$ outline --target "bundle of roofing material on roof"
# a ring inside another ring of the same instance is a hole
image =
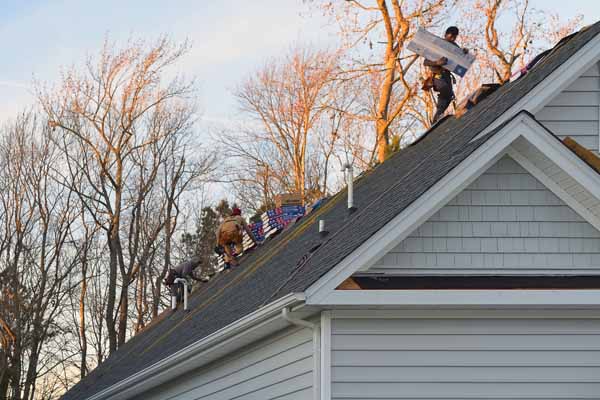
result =
[[[591,151],[586,148],[578,143],[570,137],[563,138],[563,143],[572,151],[583,160],[591,167],[597,172],[600,173],[600,157],[599,157]]]
[[[247,255],[242,268],[234,269],[228,274],[221,274],[192,295],[189,300],[190,312],[177,311],[170,314],[160,323],[156,324],[129,340],[64,396],[64,400],[88,398],[105,390],[102,399],[110,398],[112,392],[108,388],[130,377],[144,378],[144,371],[178,352],[184,352],[191,346],[269,304],[290,294],[304,291],[419,198],[437,182],[500,130],[494,130],[474,140],[501,116],[600,32],[600,22],[581,32],[547,56],[522,78],[504,85],[460,119],[448,118],[437,125],[419,142],[398,152],[372,170],[363,178],[354,182],[354,201],[359,210],[351,214],[347,212],[344,190],[290,228],[272,238],[261,248]],[[321,238],[316,227],[319,219],[327,219],[329,235]],[[148,381],[134,381],[148,390]]]
[[[291,222],[299,217],[304,216],[306,210],[305,210],[304,206],[298,205],[288,205],[269,210],[262,215],[262,220],[265,227],[265,236],[268,236],[270,232],[275,232],[284,228]]]
[[[466,112],[474,107],[498,89],[502,85],[495,83],[490,83],[486,84],[483,84],[476,90],[472,93],[458,105],[455,114],[456,117],[460,117],[466,113]]]

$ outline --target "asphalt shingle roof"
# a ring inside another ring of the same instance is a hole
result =
[[[354,203],[357,209],[354,213],[348,213],[344,190],[328,200],[320,208],[246,257],[240,267],[227,274],[221,274],[192,295],[189,300],[190,312],[177,311],[168,315],[131,339],[80,382],[64,395],[63,399],[85,399],[230,324],[256,310],[261,306],[293,292],[301,292],[305,290],[408,206],[495,133],[499,128],[474,142],[473,139],[598,33],[600,29],[600,22],[581,31],[559,45],[522,78],[503,86],[460,118],[447,118],[432,129],[421,140],[397,153],[356,181],[354,187]],[[324,239],[319,235],[317,227],[318,219],[325,219],[329,233]]]

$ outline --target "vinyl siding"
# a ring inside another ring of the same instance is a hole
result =
[[[378,261],[368,272],[401,275],[456,274],[600,274],[600,233],[513,160],[506,155],[401,243]]]
[[[313,355],[312,332],[306,328],[282,333],[253,345],[219,361],[213,363],[193,373],[180,377],[172,384],[156,388],[138,398],[146,400],[228,400],[232,399],[249,400],[264,400],[269,399],[296,400],[312,398],[313,366]]]
[[[597,399],[600,392],[600,321],[593,319],[560,319],[556,318],[536,319],[443,319],[343,318],[332,320],[331,363],[332,387],[332,399],[524,399]]]
[[[570,136],[580,144],[597,153],[600,146],[600,129],[599,125],[600,111],[600,70],[598,64],[595,64],[568,87],[557,95],[553,100],[534,116],[550,130],[561,138]]]

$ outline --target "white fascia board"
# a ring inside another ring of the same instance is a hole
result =
[[[514,115],[524,110],[528,111],[534,115],[538,112],[559,93],[571,84],[593,64],[600,60],[600,35],[597,35],[586,44],[542,81],[499,117],[483,131],[475,137],[472,141],[479,139],[499,126]]]
[[[517,116],[498,132],[488,140],[420,197],[348,256],[305,291],[307,304],[318,304],[332,291],[347,278],[362,267],[369,267],[403,240],[413,231],[463,190],[504,155],[507,147],[529,127],[522,122],[532,118],[524,113]]]
[[[347,306],[380,307],[390,305],[401,308],[419,308],[423,307],[444,308],[468,308],[472,309],[483,308],[551,308],[555,309],[564,308],[575,309],[600,308],[600,290],[340,290],[331,292],[321,303],[333,307]]]
[[[587,188],[591,185],[595,190],[591,193],[600,199],[600,176],[529,115],[525,113],[521,113],[483,144],[414,202],[305,291],[307,305],[330,305],[327,299],[343,281],[362,268],[370,267],[381,257],[397,245],[476,179],[500,158],[511,150],[510,146],[518,137],[523,137],[547,155],[569,174]],[[361,304],[360,296],[356,296],[353,304]],[[378,296],[383,296],[393,291],[383,290]],[[387,304],[394,304],[394,298],[390,297]],[[350,298],[358,291],[348,291]]]
[[[291,293],[269,304],[221,329],[199,341],[192,344],[174,353],[168,357],[144,369],[101,391],[89,398],[89,400],[123,400],[131,398],[168,381],[206,363],[205,358],[211,353],[224,350],[224,347],[236,348],[236,341],[256,330],[263,328],[277,320],[282,320],[281,309],[297,306],[304,303],[304,295],[300,293]]]

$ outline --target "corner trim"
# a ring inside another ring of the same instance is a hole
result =
[[[321,381],[321,400],[331,400],[331,311],[323,311],[321,314],[321,355],[320,359],[321,363],[320,371]]]

